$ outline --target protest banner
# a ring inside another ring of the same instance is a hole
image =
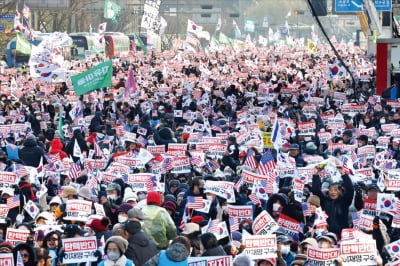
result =
[[[280,228],[279,227],[279,226],[275,220],[264,210],[254,219],[252,226],[253,233],[256,235],[266,235],[271,234]]]
[[[315,122],[298,122],[298,128],[300,132],[298,133],[301,135],[314,135],[315,133],[316,127]]]
[[[280,214],[277,220],[278,225],[282,228],[286,235],[290,235],[295,241],[299,240],[299,233],[303,231],[303,230],[299,222],[283,214]]]
[[[0,171],[0,188],[6,188],[11,186],[17,183],[17,178],[16,173],[10,172]]]
[[[295,200],[299,202],[302,202],[303,200],[304,182],[303,181],[296,178],[293,182],[293,191]]]
[[[16,265],[14,263],[13,253],[0,253],[0,265],[5,266],[12,266]]]
[[[63,251],[64,251],[63,263],[67,264],[72,263],[79,263],[84,262],[97,261],[97,257],[95,255],[97,248],[97,241],[95,235],[90,237],[66,238],[62,240]]]
[[[362,265],[373,265],[376,263],[374,259],[377,253],[376,245],[375,241],[368,240],[362,239],[357,239],[359,240],[343,241],[340,243],[341,256],[343,259],[343,266],[349,266],[357,264]]]
[[[174,174],[181,173],[190,173],[191,169],[191,165],[190,162],[189,157],[176,157],[172,159],[172,163],[173,169],[172,167],[171,173],[176,173]]]
[[[244,235],[242,241],[244,248],[243,253],[248,255],[254,260],[258,259],[267,258],[276,258],[277,244],[276,235]]]
[[[6,241],[10,241],[14,246],[19,242],[26,242],[30,234],[30,231],[28,230],[18,229],[8,228],[7,230],[6,237]]]
[[[94,203],[95,211],[96,214],[102,216],[106,216],[105,209],[104,211],[104,207],[103,205],[98,203]]]
[[[147,146],[147,150],[154,155],[159,154],[165,154],[165,145],[156,145],[154,146]]]
[[[90,92],[96,89],[101,88],[108,87],[112,85],[111,81],[112,73],[112,60],[107,61],[102,63],[84,72],[77,75],[70,77],[77,96]]]
[[[145,173],[141,174],[129,174],[128,176],[127,183],[130,184],[133,191],[133,192],[146,191],[147,191],[148,185],[153,175],[149,173]]]
[[[376,150],[374,145],[365,145],[367,146],[359,147],[357,153],[358,157],[364,157],[368,159],[373,159],[375,158],[375,154]]]
[[[239,222],[246,219],[252,220],[253,213],[253,209],[252,206],[246,205],[237,206],[235,205],[228,205],[228,215],[231,217],[237,217]]]
[[[339,250],[338,248],[324,249],[309,247],[307,250],[307,261],[316,265],[328,266],[335,265],[335,261],[339,256]]]
[[[64,219],[67,220],[71,220],[82,221],[86,222],[91,213],[92,202],[83,200],[68,200],[66,206]]]
[[[95,169],[104,169],[107,163],[107,160],[97,159],[85,159],[83,163],[85,168],[91,171]]]
[[[221,181],[211,181],[207,180],[204,186],[204,191],[205,193],[209,192],[226,199],[228,203],[232,203],[236,201],[235,198],[234,188],[234,184],[233,182]]]
[[[134,158],[126,156],[118,156],[114,158],[114,161],[127,166],[129,167],[138,168],[144,168],[144,165],[141,160]]]
[[[343,241],[348,240],[354,240],[361,239],[369,241],[369,240],[373,240],[373,239],[372,235],[364,233],[364,232],[357,228],[344,228],[341,233],[341,238]]]
[[[188,266],[214,266],[221,265],[228,266],[232,266],[233,260],[232,261],[232,256],[207,256],[203,257],[188,257]]]

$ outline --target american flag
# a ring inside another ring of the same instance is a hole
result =
[[[59,153],[53,153],[55,154],[49,153],[47,154],[48,158],[48,162],[51,163],[51,162],[53,163],[59,161],[61,161],[61,158]]]
[[[156,176],[154,176],[154,175],[150,177],[147,181],[147,191],[153,191],[153,188],[156,187],[157,187],[158,180]]]
[[[219,122],[218,121],[214,121],[212,125],[211,126],[211,130],[222,133],[223,131]]]
[[[353,150],[352,149],[350,156],[351,160],[354,162],[356,162],[358,158],[358,157],[355,151]]]
[[[249,149],[247,153],[246,158],[244,164],[245,165],[249,166],[252,169],[256,169],[257,167],[257,162],[254,155],[254,151],[251,149]]]
[[[257,205],[261,205],[261,201],[260,201],[255,193],[253,193],[248,196],[249,198],[253,203],[253,204],[257,206]]]
[[[301,203],[302,207],[303,215],[306,216],[311,216],[311,207],[309,203],[307,202],[303,202],[305,203]]]
[[[207,227],[207,232],[213,233],[217,233],[218,231],[219,219],[213,219],[215,220],[210,220]]]
[[[239,192],[240,188],[242,185],[243,183],[244,185],[244,181],[242,177],[240,177],[240,179],[236,182],[234,186],[235,190]]]
[[[88,187],[92,189],[95,188],[98,182],[97,178],[94,176],[92,176],[87,182]]]
[[[188,207],[187,209],[186,207],[182,217],[181,223],[179,227],[180,230],[184,230],[185,224],[189,221],[190,217],[190,215],[188,211]]]
[[[258,166],[258,173],[262,175],[266,175],[271,172],[275,168],[276,164],[272,155],[270,151],[268,151],[261,157],[260,162],[260,163]]]
[[[18,177],[22,177],[30,174],[29,173],[29,172],[25,166],[21,164],[15,164],[15,169],[14,167],[15,173],[16,173]]]
[[[199,196],[194,197],[192,196],[188,196],[187,198],[187,202],[186,207],[188,208],[195,209],[199,209],[203,208],[204,204],[203,202],[203,198]]]
[[[353,167],[352,164],[352,160],[347,157],[344,157],[343,160],[343,169],[346,171],[344,172],[350,175],[354,175]]]
[[[229,217],[230,232],[233,233],[231,232],[239,231],[239,222],[237,217]]]
[[[22,10],[23,16],[27,19],[29,19],[30,13],[30,8],[25,4],[24,3],[23,12]]]
[[[210,170],[210,171],[214,171],[218,169],[220,167],[217,161],[215,160],[210,160],[206,163],[205,167],[206,165],[206,168]]]
[[[104,154],[99,145],[96,140],[95,142],[94,140],[94,152],[95,156],[103,158],[106,158],[105,154]]]
[[[190,162],[192,166],[193,164],[193,166],[201,164],[202,162],[201,158],[197,157],[190,157]]]
[[[75,179],[79,177],[81,173],[81,171],[80,160],[79,160],[75,163],[73,163],[72,167],[70,169],[68,176],[71,179]]]
[[[171,170],[173,168],[172,159],[170,158],[165,158],[163,164],[162,173],[164,174]]]
[[[124,129],[123,125],[119,125],[115,127],[116,132],[117,136],[123,136],[124,134]]]
[[[7,203],[6,204],[9,209],[16,208],[14,207],[19,207],[20,205],[20,195],[18,195],[20,194],[16,195],[7,199]]]

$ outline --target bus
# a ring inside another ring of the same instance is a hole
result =
[[[130,51],[130,41],[129,37],[122,33],[118,32],[106,32],[104,33],[105,45],[105,51],[106,57],[117,57],[128,56],[128,55]]]
[[[6,54],[6,58],[7,66],[11,68],[14,67],[19,67],[25,64],[26,65],[28,64],[30,57],[30,55],[22,54],[21,53],[16,51],[16,37],[14,37],[7,45]],[[62,54],[65,60],[70,60],[73,58],[72,51],[72,39],[71,39],[64,43],[62,47],[60,47]],[[29,41],[32,45],[37,46],[40,44],[44,37],[51,35],[48,33],[36,33],[33,38],[34,39]]]
[[[100,54],[104,55],[105,51],[105,44],[103,39],[99,34],[95,33],[92,33],[84,32],[82,33],[70,33],[69,35],[72,39],[74,46],[75,44],[76,50],[76,54],[79,59],[84,59],[88,56],[93,58],[96,54]]]

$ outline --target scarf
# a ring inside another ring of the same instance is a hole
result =
[[[105,266],[125,266],[127,261],[127,259],[125,255],[123,255],[116,261],[115,262],[108,259],[105,260],[104,265]]]

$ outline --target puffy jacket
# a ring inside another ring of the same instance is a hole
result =
[[[128,246],[127,250],[125,254],[127,258],[132,260],[135,264],[136,265],[142,265],[151,258],[157,253],[157,248],[154,242],[150,240],[148,236],[144,233],[140,231],[130,236],[128,240]]]
[[[146,263],[145,262],[144,266],[154,266],[161,265],[159,266],[168,265],[184,266],[188,265],[188,259],[189,253],[185,246],[183,244],[179,243],[175,243],[166,249],[168,250],[163,250]]]
[[[173,239],[177,235],[176,228],[174,222],[168,212],[163,208],[156,205],[146,205],[142,210],[143,214],[149,218],[145,221],[143,226],[143,230],[150,239],[153,240],[159,250],[165,248],[168,244],[169,240]]]
[[[63,158],[68,158],[68,156],[63,150],[63,144],[61,140],[59,139],[53,139],[50,144],[50,151],[47,155],[50,157],[59,155],[60,160],[65,159]]]
[[[24,143],[24,147],[19,150],[19,158],[23,161],[25,165],[37,168],[39,166],[41,158],[43,158],[43,164],[46,164],[47,162],[45,155],[44,150],[40,148],[37,144],[37,142],[33,139],[27,138]]]
[[[313,175],[312,189],[312,193],[320,197],[322,209],[327,213],[328,217],[327,222],[329,227],[329,231],[334,233],[340,235],[342,228],[348,228],[349,226],[348,220],[349,208],[352,202],[354,194],[354,188],[351,180],[349,176],[346,174],[342,176],[344,189],[338,199],[334,200],[328,196],[322,193],[321,188],[321,178],[317,175]]]

